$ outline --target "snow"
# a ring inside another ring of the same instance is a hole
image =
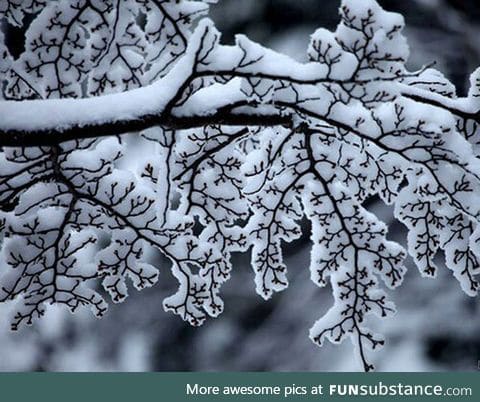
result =
[[[121,93],[83,99],[59,99],[12,101],[6,101],[0,102],[0,131],[47,131],[51,130],[65,131],[73,127],[82,127],[102,124],[117,121],[127,121],[137,120],[149,115],[160,115],[171,99],[176,95],[183,84],[190,78],[193,69],[195,52],[200,43],[200,39],[211,22],[205,19],[197,28],[190,41],[189,47],[185,55],[168,75],[153,84]]]
[[[221,286],[231,277],[233,253],[250,251],[256,292],[266,300],[289,286],[285,245],[302,237],[302,220],[308,219],[312,226],[310,277],[319,288],[331,283],[333,291],[331,309],[314,324],[309,336],[320,346],[326,338],[336,344],[350,338],[361,367],[371,370],[370,351],[383,345],[383,338],[364,317],[392,317],[397,308],[383,288],[397,288],[404,280],[406,251],[390,238],[381,216],[365,209],[369,198],[379,195],[395,208],[396,217],[408,227],[408,250],[424,276],[434,276],[436,252],[443,250],[447,265],[467,295],[478,294],[478,248],[470,245],[479,237],[480,207],[480,170],[473,146],[457,130],[457,121],[448,108],[465,113],[476,109],[478,71],[473,74],[469,98],[455,99],[447,79],[432,70],[409,74],[405,66],[409,51],[402,33],[403,17],[383,11],[375,0],[344,0],[343,19],[335,33],[320,29],[311,36],[308,63],[300,63],[237,34],[235,46],[221,46],[219,33],[209,19],[202,20],[191,36],[187,22],[169,23],[168,31],[175,30],[170,49],[175,48],[179,56],[158,55],[160,65],[149,71],[145,65],[154,62],[155,21],[147,21],[147,33],[127,23],[140,15],[133,2],[122,10],[121,23],[110,31],[113,47],[106,46],[104,58],[90,76],[74,70],[59,44],[53,44],[47,64],[61,69],[61,73],[47,77],[40,94],[62,92],[49,84],[67,77],[74,95],[79,91],[74,75],[90,79],[84,93],[95,94],[94,82],[106,77],[113,82],[98,90],[102,94],[119,89],[123,92],[80,99],[49,99],[0,102],[0,132],[8,136],[20,131],[44,133],[133,121],[168,112],[172,118],[210,116],[229,106],[241,103],[232,113],[292,115],[292,126],[250,129],[212,125],[177,132],[151,129],[132,151],[129,142],[114,136],[33,149],[9,148],[1,152],[0,193],[2,240],[1,257],[7,268],[2,276],[1,299],[19,299],[13,327],[29,324],[45,310],[45,302],[63,302],[72,312],[86,303],[98,317],[104,314],[108,304],[94,282],[101,282],[115,304],[129,296],[129,281],[139,290],[154,285],[159,278],[158,261],[151,261],[155,253],[162,255],[178,285],[176,292],[163,300],[163,306],[195,327],[222,313]],[[63,10],[59,30],[49,30],[43,40],[54,40],[77,14],[65,3],[58,9],[46,7],[27,32],[27,52],[16,65],[40,60],[49,51],[35,51],[35,41],[42,36],[42,27],[53,20],[54,10]],[[78,49],[70,60],[80,63],[91,44],[103,43],[101,34],[90,41],[76,23],[64,35],[79,34]],[[202,2],[169,3],[167,8],[179,13],[185,7],[194,12],[205,10]],[[143,366],[144,345],[132,353],[138,368]],[[133,43],[116,31],[131,30]],[[131,90],[150,81],[149,75],[157,75],[155,83]],[[142,157],[129,164],[128,154]],[[143,71],[141,79],[134,79],[136,69]],[[428,106],[411,98],[426,98]],[[137,48],[120,51],[120,45]],[[84,354],[97,353],[87,347]],[[32,81],[41,82],[41,74]]]
[[[474,92],[473,88],[470,96],[463,98],[448,98],[440,94],[413,86],[399,84],[402,94],[406,96],[417,96],[426,100],[435,102],[437,104],[442,105],[446,108],[463,113],[469,113],[473,114],[478,113],[479,109],[477,102],[473,96]]]

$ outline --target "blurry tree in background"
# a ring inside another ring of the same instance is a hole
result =
[[[138,295],[122,307],[113,309],[99,323],[80,312],[77,320],[60,310],[51,309],[44,320],[19,335],[3,332],[4,341],[0,353],[5,369],[87,370],[94,369],[144,370],[233,369],[262,370],[357,369],[348,350],[344,352],[328,347],[315,354],[302,329],[310,326],[313,318],[326,313],[332,302],[329,292],[317,293],[304,268],[308,265],[310,223],[304,219],[301,237],[283,248],[291,282],[288,291],[263,304],[252,297],[248,268],[249,262],[244,255],[233,254],[233,279],[222,288],[228,306],[221,320],[208,321],[201,329],[193,329],[158,312],[163,299],[176,288],[172,280],[163,274],[159,285]],[[431,282],[419,281],[414,271],[410,269],[401,292],[391,292],[400,313],[387,323],[368,323],[372,328],[386,334],[389,342],[382,353],[373,358],[379,370],[397,369],[416,370],[445,368],[474,369],[480,353],[480,343],[475,334],[478,329],[478,300],[462,296],[445,270],[440,269],[438,281]],[[475,6],[466,2],[418,1],[381,1],[383,8],[403,13],[407,21],[407,35],[411,45],[410,70],[418,70],[426,63],[437,61],[437,68],[446,72],[458,89],[459,95],[466,95],[469,88],[468,77],[479,63]],[[319,7],[317,1],[241,1],[224,0],[213,6],[212,16],[223,35],[223,41],[230,44],[236,32],[246,33],[250,38],[303,61],[308,43],[308,35],[319,26],[334,29],[338,22],[338,1],[329,1]],[[99,33],[97,69],[88,85],[88,94],[93,95],[145,85],[135,78],[144,67],[131,51],[122,52],[122,47],[144,51],[149,43],[143,43],[135,26],[119,26],[117,31],[126,33],[120,47],[112,45]],[[92,148],[94,142],[62,144],[53,155],[50,147],[16,153],[6,158],[24,165],[45,158],[59,158],[75,178],[79,166],[68,158],[75,150]],[[166,74],[183,52],[177,48],[187,45],[182,31],[170,33],[166,28],[166,36],[157,43],[173,41],[176,52],[165,52],[165,48],[150,49],[156,67],[145,70],[148,81],[154,81]],[[146,145],[136,138],[124,138],[130,150],[128,159],[118,163],[145,167],[142,176],[158,184],[158,167],[140,160]],[[369,198],[365,205],[390,227],[389,240],[403,242],[407,231],[392,219],[392,211],[376,198]],[[4,23],[5,43],[14,60],[23,54],[25,28],[34,18],[27,14],[24,27]],[[10,79],[4,91],[13,98],[36,98],[35,90],[19,77],[17,81]],[[85,87],[73,88],[46,83],[44,96],[71,96],[85,93]],[[158,18],[143,19],[144,14],[139,14],[138,26],[146,28],[150,36],[161,35],[161,10]],[[104,177],[109,166],[107,162],[103,166],[91,166],[83,181],[94,181]],[[114,298],[124,299],[125,289],[113,273],[114,280],[105,284]],[[104,275],[122,263],[113,260],[119,255],[113,250],[103,256]],[[145,281],[157,279],[143,264],[136,284],[144,288]],[[72,55],[66,62],[82,74],[83,62]],[[118,61],[125,67],[112,81],[108,73]],[[148,263],[163,267],[168,261],[155,253]],[[172,139],[166,130],[156,141],[166,148]],[[101,156],[116,161],[113,143],[107,143],[109,150]],[[35,72],[35,61],[45,62],[40,54],[38,60],[30,60],[25,56],[25,64]],[[36,50],[50,45],[27,38]],[[442,265],[442,258],[433,260],[433,253],[425,268],[427,272],[431,264]],[[133,240],[125,236],[115,241],[127,244]],[[102,310],[103,305],[99,298],[90,300]],[[90,243],[90,237],[77,240],[84,246]],[[82,221],[81,212],[75,212],[79,228]],[[200,139],[187,136],[184,141],[194,143]],[[100,202],[117,203],[113,196]],[[92,225],[95,221],[90,213],[87,224]],[[98,199],[98,192],[84,189]],[[56,224],[54,214],[45,218]],[[8,201],[4,210],[17,205]],[[131,254],[139,253],[131,242]],[[151,201],[146,201],[135,208],[141,209]],[[204,132],[206,136],[215,137],[215,132]],[[29,226],[32,235],[39,227]],[[94,32],[96,17],[90,19]],[[380,343],[365,332],[366,338]],[[279,284],[274,281],[266,284],[274,287]],[[440,87],[449,85],[442,78]],[[88,340],[82,335],[86,332],[91,334]],[[188,256],[195,262],[199,256]],[[363,362],[367,369],[369,365],[364,357]],[[417,257],[417,266],[423,264]],[[186,229],[176,226],[175,231]],[[300,141],[298,147],[307,146]]]

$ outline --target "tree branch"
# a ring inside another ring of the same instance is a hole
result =
[[[215,114],[207,116],[200,115],[184,117],[157,115],[148,115],[135,120],[118,121],[74,127],[64,131],[60,129],[53,129],[29,131],[11,130],[0,130],[0,147],[24,147],[51,146],[72,140],[104,137],[138,132],[155,126],[159,126],[171,129],[190,129],[217,124],[231,126],[290,126],[294,123],[291,115],[228,113],[221,111]]]

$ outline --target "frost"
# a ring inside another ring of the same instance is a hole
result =
[[[369,319],[391,317],[396,310],[388,295],[403,282],[407,251],[389,239],[388,228],[368,207],[368,200],[377,196],[394,208],[396,218],[408,228],[408,251],[424,277],[434,277],[438,270],[438,254],[443,251],[445,262],[465,293],[475,297],[479,291],[480,235],[479,91],[478,70],[472,74],[468,98],[457,98],[454,86],[430,65],[412,73],[404,66],[410,50],[402,33],[403,17],[385,11],[374,1],[343,0],[340,10],[340,23],[334,33],[321,28],[313,33],[307,50],[309,61],[303,64],[238,35],[233,46],[222,45],[213,22],[205,18],[210,1],[123,0],[115,1],[73,0],[58,2],[20,2],[12,0],[2,3],[1,13],[12,24],[21,25],[24,13],[37,14],[26,34],[26,50],[16,61],[10,57],[0,33],[0,68],[4,101],[0,101],[0,216],[2,273],[0,280],[0,300],[18,300],[11,327],[33,323],[51,303],[66,305],[72,312],[87,305],[99,317],[107,310],[107,294],[116,304],[128,297],[130,282],[138,290],[155,285],[167,268],[180,284],[175,294],[164,300],[163,307],[193,325],[200,325],[209,317],[216,317],[225,309],[220,287],[231,277],[233,253],[250,253],[256,291],[265,300],[288,287],[287,267],[283,258],[283,245],[301,237],[303,219],[311,221],[311,280],[320,287],[332,286],[333,306],[310,330],[311,339],[320,346],[326,338],[336,344],[350,338],[363,369],[372,370],[370,351],[379,349],[386,341],[369,328]],[[137,134],[138,155],[123,134]],[[155,253],[163,255],[166,267],[159,265]]]

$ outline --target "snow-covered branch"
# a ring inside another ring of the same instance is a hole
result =
[[[220,34],[209,19],[201,19],[212,1],[122,0],[111,2],[83,0],[21,2],[7,0],[0,13],[10,24],[21,25],[24,13],[37,14],[26,33],[25,52],[17,59],[11,57],[0,33],[2,97],[0,109],[0,259],[5,267],[0,278],[0,301],[18,299],[18,310],[11,323],[14,329],[41,316],[47,303],[62,303],[73,311],[87,305],[100,317],[106,310],[105,291],[118,303],[128,296],[128,278],[138,290],[155,284],[159,276],[154,250],[170,262],[172,275],[179,281],[178,291],[164,301],[164,308],[196,326],[224,311],[219,290],[232,271],[231,253],[250,252],[257,293],[266,299],[288,287],[287,269],[282,256],[283,243],[297,239],[302,233],[301,220],[309,219],[312,227],[311,278],[320,288],[331,284],[334,302],[328,313],[317,321],[309,333],[314,342],[353,340],[362,369],[371,370],[370,349],[379,349],[385,340],[367,327],[368,316],[391,317],[396,310],[386,291],[400,286],[406,270],[403,263],[408,251],[423,276],[434,277],[438,269],[436,255],[443,250],[446,264],[468,295],[475,296],[479,290],[480,252],[479,69],[472,74],[469,96],[458,99],[453,84],[431,66],[412,72],[405,67],[408,56],[403,17],[383,10],[375,0],[342,0],[340,22],[334,33],[321,28],[311,35],[307,63],[300,63],[238,35],[234,46],[221,45]],[[366,201],[376,196],[395,207],[395,217],[408,227],[408,250],[388,239],[388,227],[366,208]],[[132,142],[127,135],[139,133]]]

